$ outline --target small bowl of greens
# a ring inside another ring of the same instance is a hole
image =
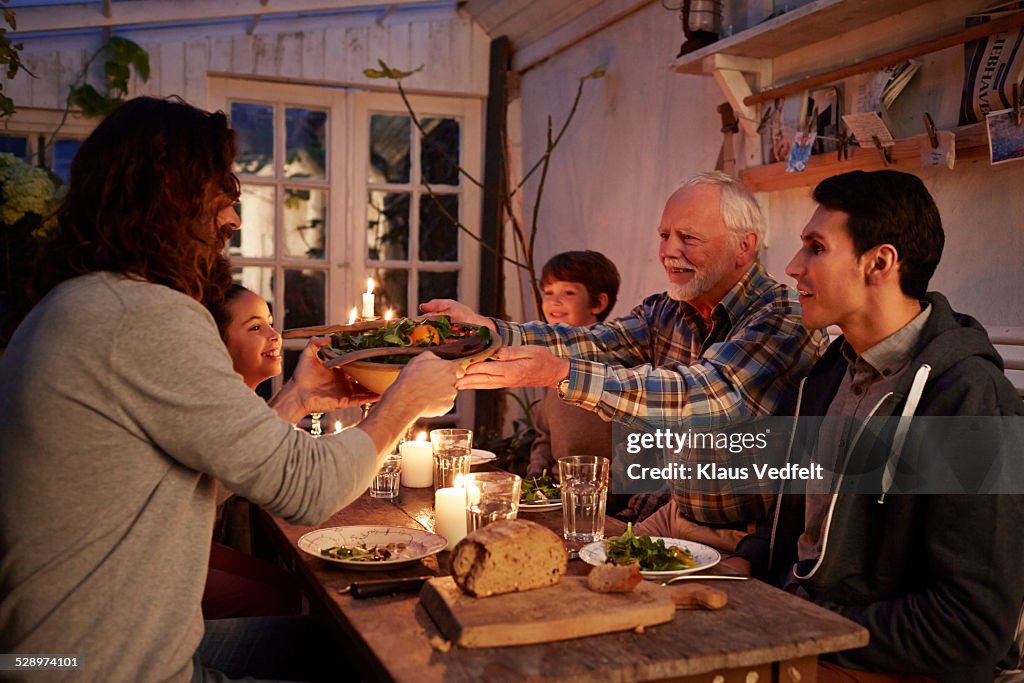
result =
[[[524,478],[522,482],[520,505],[520,511],[531,511],[538,512],[559,509],[562,505],[561,490],[548,471],[544,470],[541,476]]]

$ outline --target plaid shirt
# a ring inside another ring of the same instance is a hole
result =
[[[813,362],[825,348],[826,337],[819,331],[809,332],[801,325],[799,304],[795,291],[776,281],[756,262],[714,308],[709,327],[693,307],[661,293],[648,297],[627,316],[588,327],[495,321],[504,343],[512,345],[535,344],[549,347],[557,356],[570,358],[569,386],[564,400],[625,424],[643,427],[647,418],[676,420],[688,417],[722,418],[793,414],[799,380],[807,375]],[[766,517],[774,496],[741,496],[726,494],[682,494],[678,495],[680,512],[694,521],[710,524],[732,524]]]

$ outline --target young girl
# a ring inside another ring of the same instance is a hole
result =
[[[573,251],[561,253],[551,258],[542,269],[541,283],[543,295],[542,308],[546,321],[553,324],[560,323],[572,326],[587,326],[604,320],[616,302],[621,277],[614,264],[602,254],[592,251]],[[549,388],[534,414],[537,437],[532,446],[527,476],[540,476],[545,469],[557,479],[557,460],[562,457],[581,454],[596,455],[611,459],[612,453],[611,423],[604,421],[596,414],[564,402]]]
[[[205,619],[297,614],[301,603],[298,591],[287,574],[272,564],[238,551],[227,545],[215,542],[211,548],[210,563],[202,605]],[[283,372],[281,335],[273,326],[273,319],[267,302],[256,293],[238,284],[232,284],[222,300],[208,305],[236,371],[246,386],[255,391],[259,384]],[[287,408],[294,403],[286,398],[288,394],[320,391],[329,396],[337,383],[348,383],[344,373],[323,369],[311,356],[325,341],[315,338],[308,345],[300,362],[304,367],[304,373],[297,373],[270,402],[282,416],[294,422],[302,416]],[[336,407],[325,400],[325,411]],[[365,398],[372,398],[376,394],[366,393]],[[222,528],[217,536],[224,538]]]

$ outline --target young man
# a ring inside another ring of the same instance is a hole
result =
[[[811,329],[837,324],[843,331],[802,384],[799,418],[825,417],[804,435],[809,455],[836,476],[827,482],[783,489],[773,519],[742,541],[726,565],[774,581],[865,626],[871,634],[867,647],[839,653],[823,664],[818,681],[992,681],[994,667],[1010,650],[1024,595],[1024,545],[1018,536],[1024,523],[1024,497],[1017,495],[891,495],[893,471],[902,476],[898,461],[938,459],[938,453],[921,453],[917,438],[902,440],[895,416],[915,416],[907,433],[918,436],[949,420],[929,422],[929,416],[1004,416],[1024,414],[1020,399],[1003,373],[1002,362],[979,322],[953,311],[943,295],[925,290],[941,256],[944,237],[938,210],[919,178],[895,171],[857,172],[826,179],[813,192],[818,208],[801,233],[802,247],[786,269],[799,291],[804,324]],[[989,454],[964,450],[954,453],[967,472]],[[861,434],[851,422],[837,417],[852,416],[869,425]],[[847,490],[858,479],[862,485],[854,493]],[[866,492],[862,482],[871,481],[874,489]]]

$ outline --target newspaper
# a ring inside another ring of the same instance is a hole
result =
[[[920,68],[921,64],[916,60],[905,60],[905,61],[890,65],[878,71],[851,77],[850,81],[853,95],[853,104],[852,108],[855,113],[868,112],[886,112]]]
[[[1020,84],[1024,73],[1024,26],[964,44],[965,72],[959,119],[959,124],[964,125],[984,121],[987,113],[1012,107],[1013,84]],[[966,23],[968,28],[1024,9],[1024,0],[1000,4],[981,13],[967,16]]]

